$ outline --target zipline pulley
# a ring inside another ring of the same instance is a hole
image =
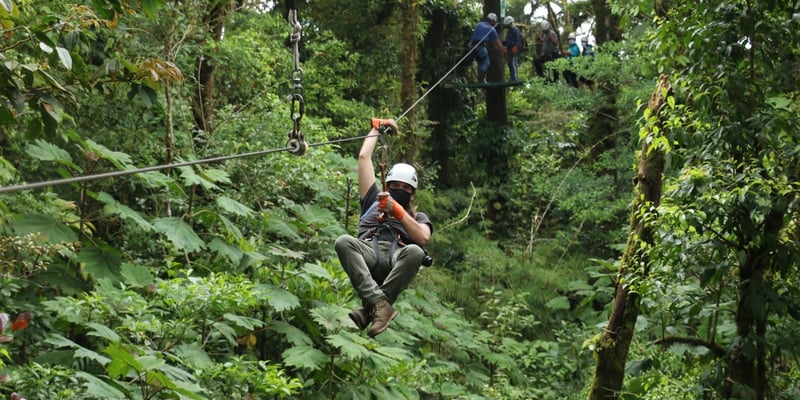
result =
[[[290,38],[293,46],[294,69],[291,76],[293,83],[293,87],[290,117],[292,121],[292,130],[288,133],[289,138],[286,145],[288,151],[293,154],[298,155],[304,155],[308,147],[304,139],[301,127],[301,121],[303,117],[305,105],[304,101],[302,84],[303,72],[300,66],[299,44],[301,36],[301,26],[297,18],[297,10],[293,8],[289,10],[288,18],[292,31]]]

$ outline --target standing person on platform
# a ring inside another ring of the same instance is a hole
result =
[[[504,53],[505,51],[499,36],[495,28],[497,21],[497,15],[494,13],[489,13],[485,20],[480,21],[475,27],[470,39],[470,47],[475,49],[475,60],[477,64],[478,76],[478,83],[486,83],[486,77],[490,64],[489,53],[486,44],[493,46],[499,52]]]
[[[568,85],[575,88],[578,88],[578,78],[574,70],[572,69],[573,65],[572,59],[581,56],[581,50],[578,46],[576,42],[576,36],[574,32],[570,32],[568,38],[569,48],[564,52],[564,56],[569,60],[570,67],[564,71],[564,77]]]
[[[512,81],[518,81],[518,55],[522,45],[522,37],[519,28],[514,23],[514,18],[511,16],[506,16],[503,22],[506,29],[506,37],[503,43],[505,47],[508,66],[510,75],[509,79]]]
[[[542,45],[542,53],[534,59],[534,65],[537,75],[541,77],[545,77],[545,64],[560,57],[560,43],[557,35],[554,30],[552,30],[549,21],[542,21],[541,26],[542,34],[538,40]],[[558,74],[554,71],[553,81],[558,82]]]

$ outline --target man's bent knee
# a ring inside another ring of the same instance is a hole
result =
[[[342,253],[340,252],[345,251],[349,248],[354,248],[354,243],[360,239],[358,239],[350,235],[345,234],[338,237],[335,242],[334,247],[337,253]]]

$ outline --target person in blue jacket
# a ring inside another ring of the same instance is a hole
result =
[[[470,47],[475,47],[474,54],[475,60],[477,64],[478,76],[478,83],[486,83],[486,77],[490,64],[489,52],[487,48],[487,44],[492,46],[501,53],[505,52],[495,27],[497,23],[497,15],[494,13],[489,13],[485,20],[480,21],[476,26],[470,38]]]
[[[506,29],[506,37],[503,43],[506,50],[506,54],[511,81],[518,81],[518,55],[522,45],[522,37],[519,28],[514,23],[514,18],[511,16],[506,16],[503,22]]]
[[[569,48],[564,52],[564,56],[570,61],[570,65],[572,65],[571,59],[577,57],[581,56],[581,50],[576,42],[576,36],[574,32],[569,33],[568,40]],[[578,86],[578,79],[576,74],[572,69],[568,69],[564,71],[564,77],[568,85],[577,88]]]

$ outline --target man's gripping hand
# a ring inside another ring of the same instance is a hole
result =
[[[402,205],[395,200],[390,196],[388,192],[382,192],[378,194],[379,203],[378,204],[377,209],[390,215],[397,220],[402,220],[406,214],[405,210]]]
[[[395,120],[391,119],[387,119],[371,118],[371,128],[378,130],[382,134],[386,133],[390,134],[398,132],[399,130],[398,126]]]

